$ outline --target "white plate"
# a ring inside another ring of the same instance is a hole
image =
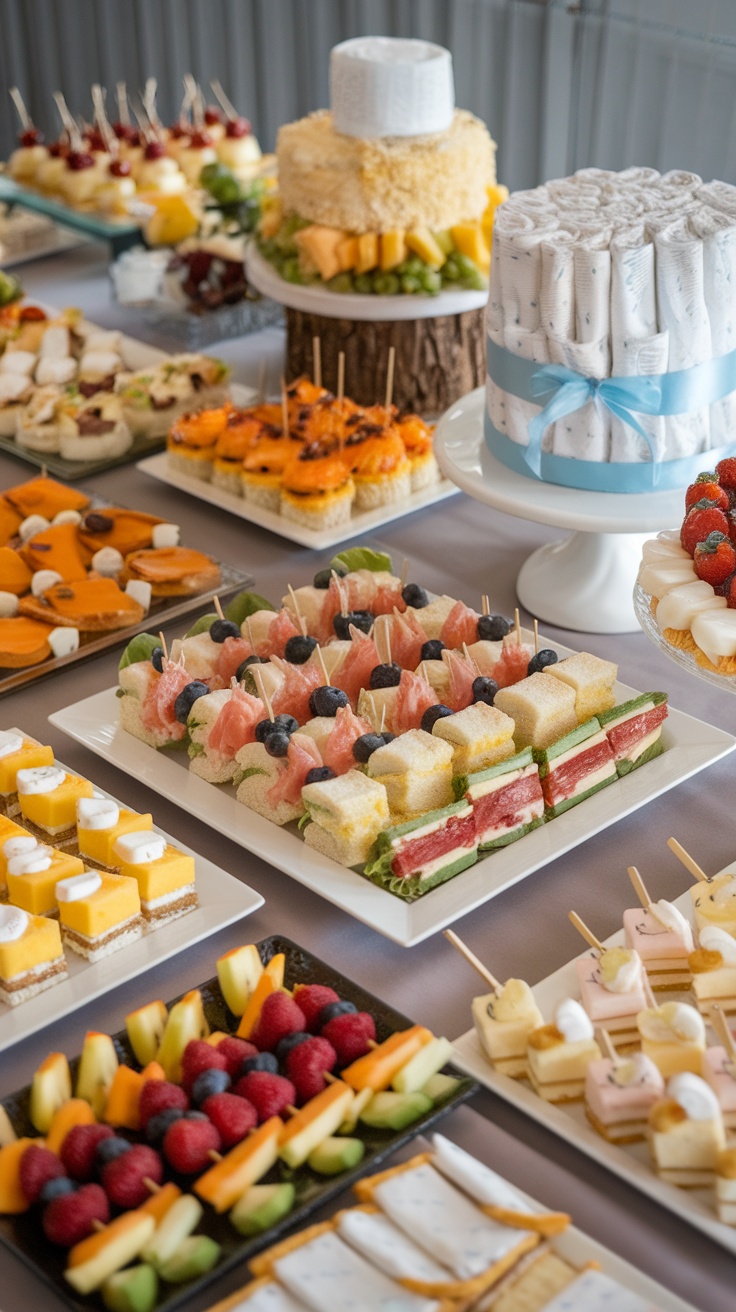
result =
[[[369,511],[358,512],[345,524],[321,531],[316,531],[290,521],[280,514],[269,511],[208,482],[189,477],[170,467],[167,452],[138,461],[137,468],[156,479],[227,511],[259,527],[267,529],[302,546],[318,550],[330,548],[357,535],[363,535],[417,510],[432,506],[456,494],[459,489],[446,478],[432,487],[413,493],[399,503],[394,503]]]
[[[0,1004],[0,1052],[82,1006],[256,910],[264,904],[264,898],[256,891],[182,844],[154,825],[153,829],[182,851],[194,856],[199,904],[196,909],[143,937],[125,949],[112,954],[95,963],[90,963],[70,951],[65,952],[68,974],[64,981],[15,1007]],[[113,796],[99,789],[104,796]]]
[[[189,771],[186,752],[158,752],[118,727],[118,700],[113,687],[49,715],[51,724],[250,851],[402,946],[413,946],[475,909],[518,881],[732,751],[736,745],[735,737],[671,708],[663,729],[664,754],[512,844],[495,852],[411,904],[312,849],[299,838],[294,827],[280,828],[250,810],[247,821],[231,786],[213,786]],[[626,685],[615,685],[619,703],[639,694]],[[544,641],[546,646],[554,646],[560,655],[572,654],[567,648]]]
[[[736,1229],[720,1222],[715,1214],[712,1189],[680,1189],[661,1180],[652,1167],[646,1143],[616,1145],[608,1142],[591,1127],[585,1116],[582,1102],[554,1106],[540,1097],[525,1083],[497,1073],[485,1057],[473,1027],[454,1042],[456,1064],[491,1090],[576,1147],[636,1188],[689,1223],[732,1252],[736,1254]],[[567,996],[580,997],[574,959],[532,988],[543,1017],[552,1016],[558,1003]],[[684,893],[673,903],[692,922],[690,893]],[[623,929],[604,941],[607,946],[621,945],[624,940]],[[685,996],[673,992],[660,995],[662,1001]],[[724,869],[734,871],[733,864]],[[632,897],[631,905],[636,905],[636,898]]]
[[[319,314],[329,318],[380,322],[385,321],[410,320],[456,314],[485,307],[489,291],[445,290],[436,295],[422,294],[407,294],[380,296],[374,294],[338,293],[321,286],[304,286],[287,282],[261,254],[253,241],[246,252],[246,269],[248,280],[259,292],[288,307],[307,313]]]

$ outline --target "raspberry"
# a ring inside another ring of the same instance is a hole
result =
[[[61,1146],[60,1155],[62,1163],[67,1172],[73,1179],[84,1182],[92,1180],[95,1174],[97,1145],[103,1140],[114,1137],[113,1129],[106,1125],[94,1124],[74,1125],[65,1137]]]
[[[219,1133],[224,1147],[229,1148],[244,1139],[258,1123],[258,1117],[255,1106],[244,1098],[228,1092],[223,1092],[211,1096],[203,1102],[202,1109],[209,1118]]]
[[[730,457],[720,461],[716,467],[716,477],[722,488],[730,490],[736,490],[736,457]]]
[[[187,1044],[182,1057],[182,1085],[187,1094],[191,1094],[192,1087],[198,1076],[204,1071],[210,1069],[216,1069],[225,1070],[227,1065],[226,1056],[218,1052],[216,1048],[202,1040],[193,1039]]]
[[[304,1013],[294,1000],[286,992],[276,991],[268,996],[263,1004],[259,1017],[252,1035],[252,1040],[257,1049],[269,1051],[274,1049],[282,1038],[295,1031],[304,1030],[306,1025]]]
[[[99,1184],[89,1183],[73,1193],[68,1193],[54,1199],[45,1207],[42,1219],[42,1225],[45,1236],[52,1243],[68,1248],[80,1242],[92,1232],[95,1220],[106,1224],[109,1219],[109,1208],[107,1196]]]
[[[326,1006],[339,1000],[338,994],[332,989],[327,986],[315,984],[297,985],[294,990],[294,998],[304,1013],[306,1024],[305,1028],[314,1033],[317,1029],[317,1023],[320,1012]]]
[[[724,510],[729,508],[729,496],[720,485],[716,473],[706,472],[698,476],[696,480],[686,491],[685,500],[686,512],[699,501],[704,499],[711,501]],[[736,479],[736,467],[734,474]]]
[[[150,1191],[144,1180],[149,1179],[159,1185],[163,1178],[163,1163],[159,1153],[147,1144],[137,1144],[124,1154],[104,1166],[101,1177],[103,1187],[111,1203],[122,1209],[138,1208],[150,1195]]]
[[[716,531],[729,536],[729,521],[724,512],[715,505],[708,501],[696,502],[688,512],[683,523],[680,536],[681,544],[686,551],[692,556],[698,543],[704,541],[710,533]]]
[[[366,1012],[336,1015],[322,1029],[322,1036],[332,1044],[337,1055],[337,1064],[341,1067],[348,1065],[369,1051],[371,1041],[376,1037],[375,1023],[372,1016]]]
[[[288,1055],[286,1065],[288,1077],[292,1080],[296,1090],[298,1103],[304,1103],[324,1089],[326,1072],[331,1072],[337,1061],[337,1055],[331,1043],[323,1037],[316,1036],[292,1049]]]
[[[709,583],[715,587],[725,582],[736,569],[736,549],[727,536],[715,530],[697,544],[694,554],[694,567],[698,578]]]
[[[265,1121],[276,1115],[281,1115],[287,1106],[294,1105],[296,1101],[296,1091],[292,1082],[283,1076],[264,1071],[251,1071],[241,1078],[235,1088],[235,1092],[241,1099],[245,1099],[254,1106],[260,1123]]]
[[[66,1173],[60,1158],[54,1153],[36,1144],[30,1144],[21,1157],[19,1168],[19,1180],[22,1191],[29,1203],[35,1203],[44,1187],[49,1181],[58,1177],[64,1177]]]
[[[239,1074],[242,1064],[247,1058],[255,1056],[257,1052],[255,1045],[247,1041],[234,1036],[225,1036],[217,1046],[217,1050],[220,1055],[225,1057],[226,1063],[226,1069],[231,1078],[235,1080]]]
[[[184,1111],[189,1109],[189,1100],[183,1089],[173,1083],[163,1080],[149,1080],[144,1083],[139,1097],[138,1112],[140,1126],[144,1130],[150,1118],[166,1110],[174,1108]]]
[[[210,1154],[212,1150],[219,1151],[221,1144],[220,1134],[215,1125],[208,1119],[199,1120],[181,1119],[169,1128],[163,1142],[163,1152],[174,1170],[183,1174],[197,1174],[210,1164]]]

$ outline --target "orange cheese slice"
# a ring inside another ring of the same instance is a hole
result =
[[[104,547],[112,547],[118,550],[123,556],[151,545],[153,528],[163,522],[159,517],[142,512],[113,507],[97,508],[88,512],[78,530],[80,540],[90,552],[94,553]]]
[[[10,547],[0,546],[0,591],[10,592],[20,597],[31,588],[32,572],[17,552]],[[2,513],[0,508],[0,518]]]
[[[183,581],[190,577],[209,573],[215,568],[219,574],[219,568],[211,557],[193,549],[182,547],[166,547],[131,553],[126,559],[126,566],[131,576],[146,580],[153,585],[175,583]]]
[[[45,590],[40,598],[24,598],[21,603],[22,614],[39,619],[45,615],[52,624],[76,627],[84,631],[105,631],[125,627],[142,620],[144,613],[143,607],[121,589],[114,579],[98,578],[85,578],[78,581],[56,584]],[[8,624],[15,621],[1,621]]]
[[[80,491],[44,476],[39,476],[6,491],[3,496],[15,508],[22,518],[35,514],[41,514],[50,521],[59,513],[66,510],[83,511],[90,503],[89,497]]]
[[[16,534],[23,518],[5,497],[0,497],[0,547],[4,547]]]
[[[23,559],[33,572],[40,570],[52,570],[58,573],[65,582],[73,582],[85,578],[90,555],[80,541],[77,525],[72,523],[61,523],[42,530],[27,541],[19,550]]]
[[[22,616],[7,618],[0,618],[0,667],[15,668],[36,664],[50,657],[52,653],[48,640],[51,625]]]

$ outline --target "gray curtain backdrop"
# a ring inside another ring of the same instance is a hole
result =
[[[50,135],[57,131],[51,92],[62,89],[73,112],[90,115],[89,88],[94,80],[109,88],[108,103],[120,78],[137,90],[150,74],[159,78],[159,110],[167,122],[175,116],[181,97],[181,75],[190,70],[205,88],[217,76],[239,110],[250,118],[265,150],[273,147],[278,126],[328,103],[328,51],[338,41],[360,34],[422,36],[452,49],[458,103],[485,119],[499,145],[498,178],[516,190],[588,165],[616,168],[642,163],[665,169],[677,167],[736,182],[736,0],[476,0],[0,0],[0,158],[12,149],[17,123],[5,90],[16,82],[39,125]]]

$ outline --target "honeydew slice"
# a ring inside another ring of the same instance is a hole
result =
[[[691,628],[693,637],[697,645],[712,662],[717,665],[719,658],[736,656],[736,611],[727,609],[711,609],[700,613],[694,617]]]
[[[659,600],[675,587],[695,580],[697,578],[692,560],[682,561],[676,560],[672,562],[666,560],[661,563],[656,563],[642,565],[638,577],[638,583],[644,591]]]
[[[68,1267],[64,1274],[66,1279],[78,1293],[85,1295],[90,1293],[139,1254],[154,1232],[156,1222],[152,1216],[140,1210],[136,1210],[121,1214],[101,1231],[84,1240],[70,1251]]]
[[[315,1147],[338,1130],[353,1100],[353,1091],[345,1082],[337,1081],[329,1085],[306,1104],[281,1130],[278,1156],[293,1169],[303,1164]]]

